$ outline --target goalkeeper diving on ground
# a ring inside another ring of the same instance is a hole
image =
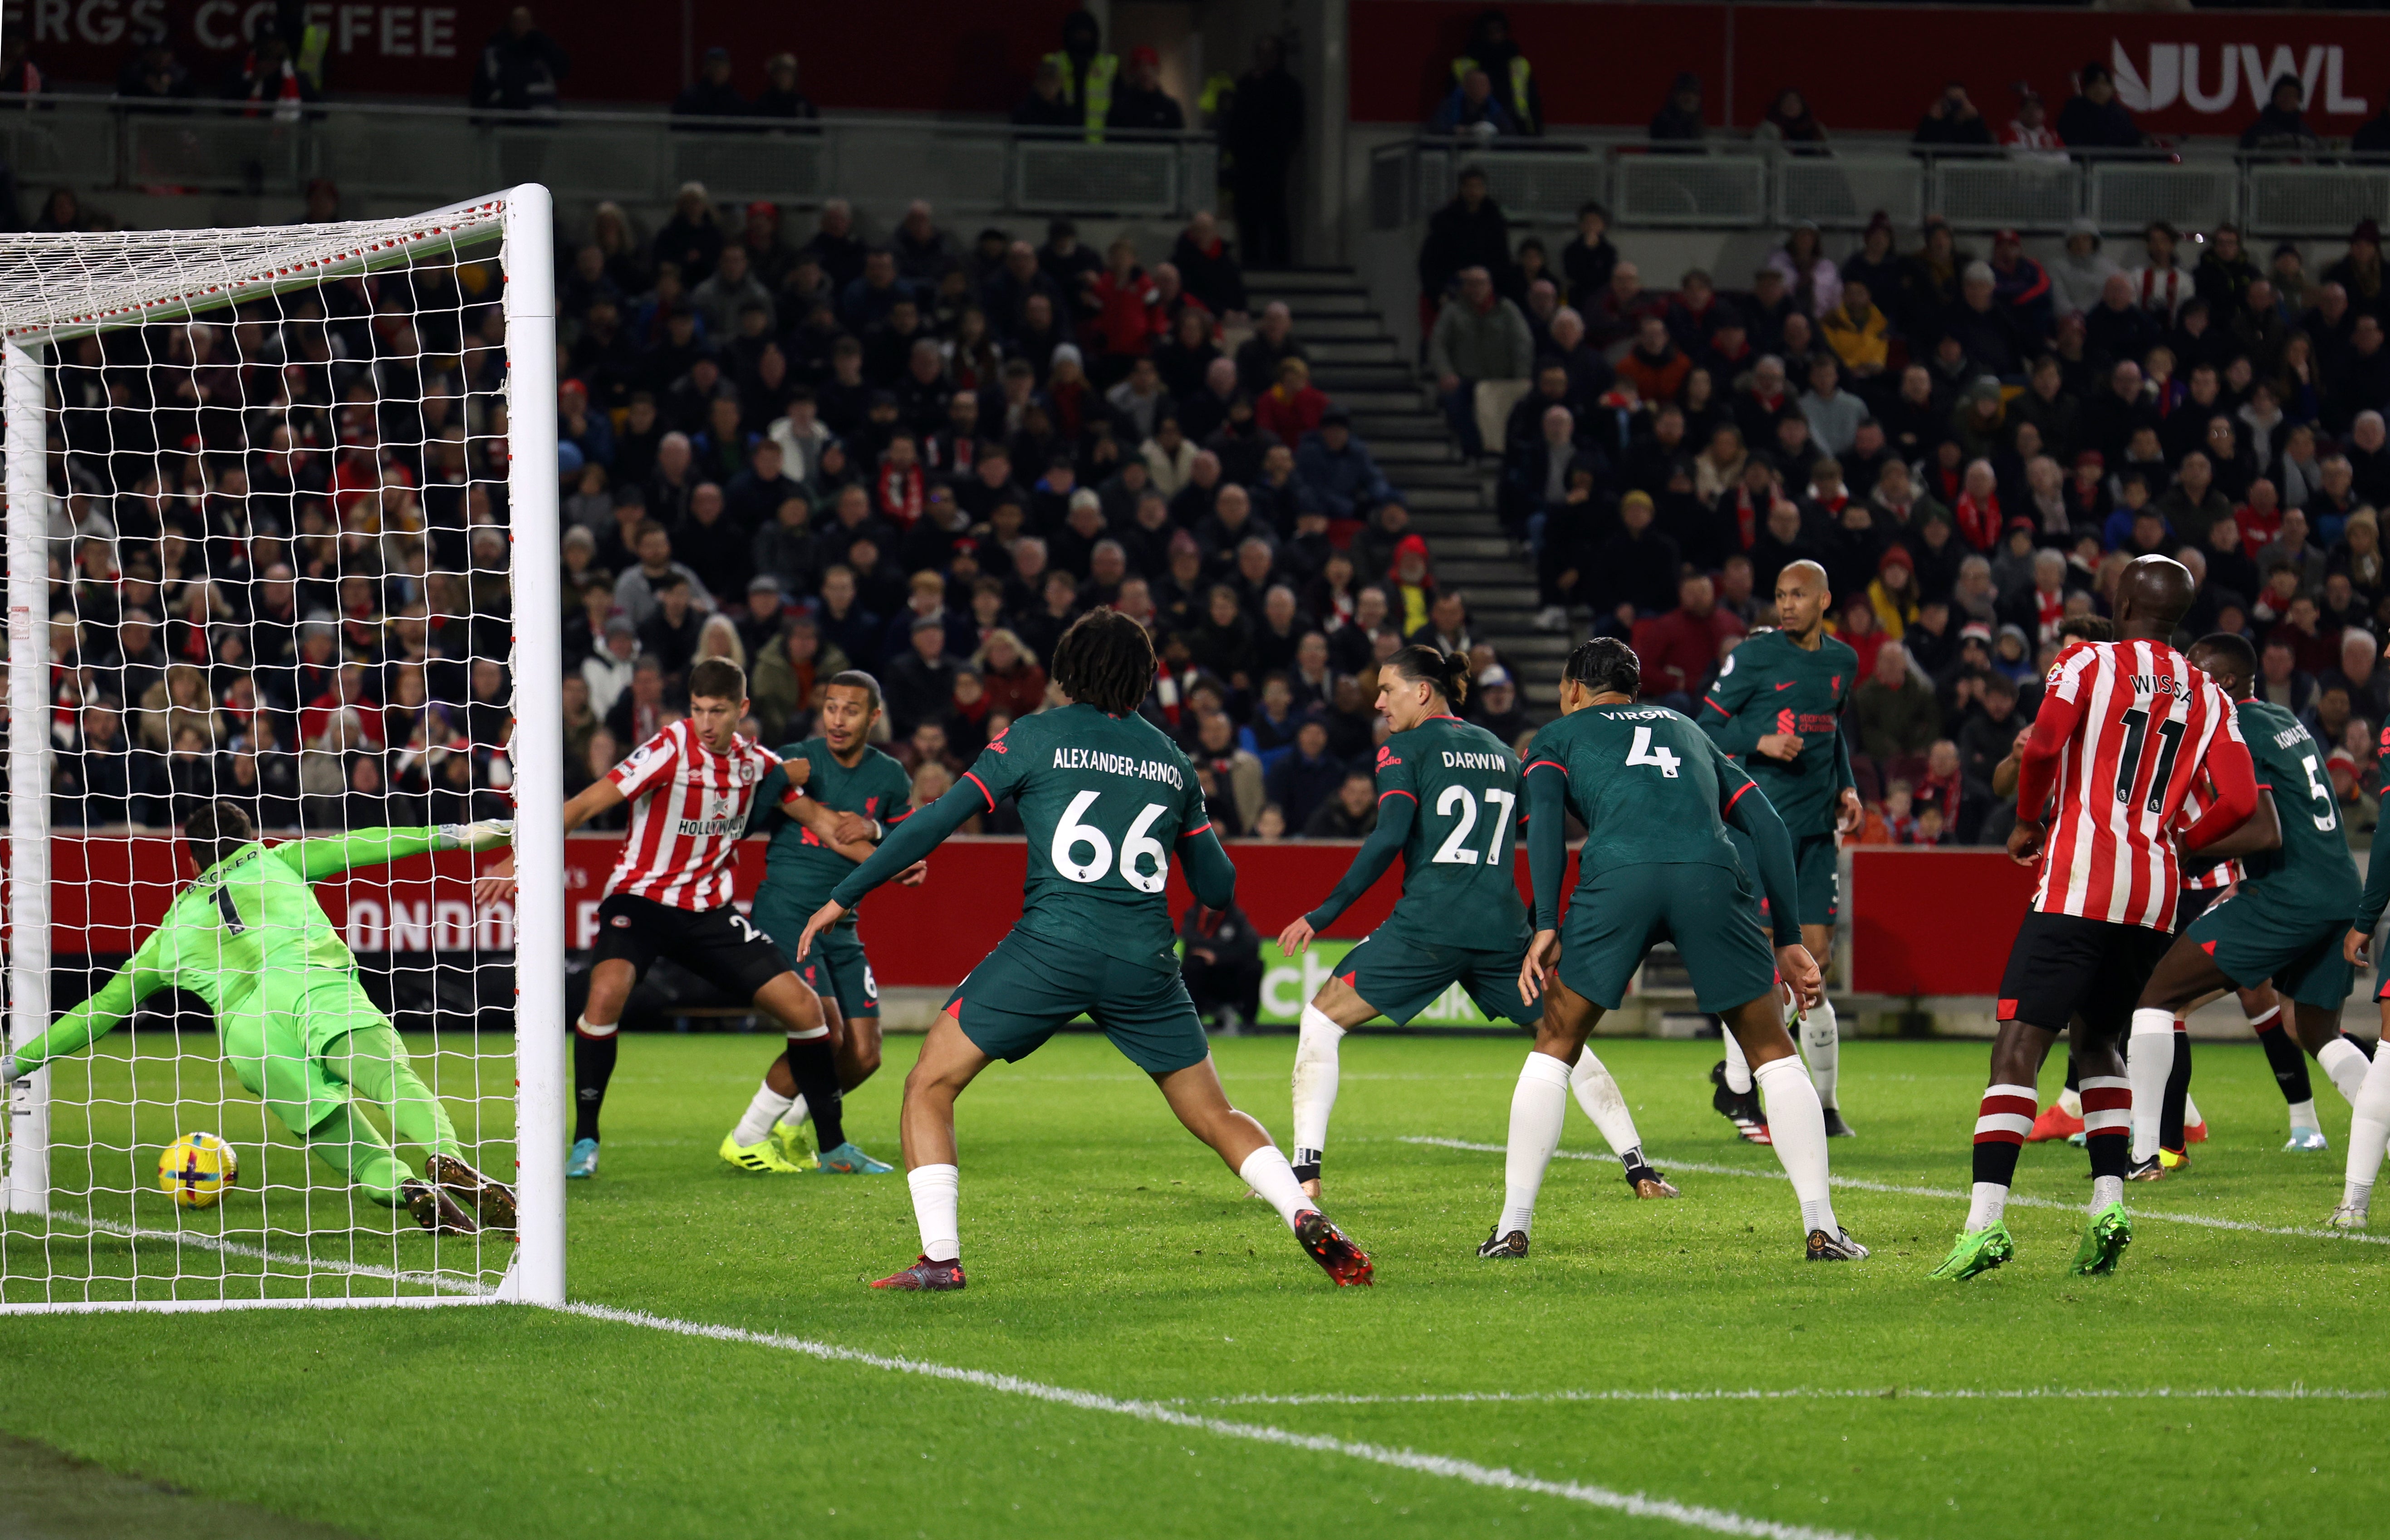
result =
[[[310,884],[352,870],[436,850],[482,851],[511,843],[512,825],[504,821],[410,828],[377,828],[264,846],[238,804],[219,801],[196,809],[183,835],[198,875],[123,968],[88,999],[0,1062],[0,1086],[90,1045],[128,1020],[144,998],[177,987],[206,1002],[235,1074],[309,1150],[378,1204],[405,1209],[424,1229],[448,1235],[515,1227],[515,1195],[469,1164],[445,1108],[416,1072],[396,1030],[359,986],[355,960],[317,902]],[[362,1103],[380,1110],[399,1144],[423,1150],[420,1177],[401,1161],[391,1142],[359,1110]]]

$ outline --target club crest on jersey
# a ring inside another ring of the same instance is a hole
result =
[[[738,777],[741,785],[752,785],[756,779],[756,767],[751,763],[741,761],[737,767]]]
[[[1838,694],[1841,683],[1841,675],[1837,673],[1830,676],[1830,690]]]

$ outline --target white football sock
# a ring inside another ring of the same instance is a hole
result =
[[[2378,1050],[2353,1107],[2346,1160],[2345,1204],[2366,1209],[2390,1139],[2390,1051]]]
[[[1291,1230],[1299,1213],[1315,1206],[1314,1201],[1303,1190],[1286,1156],[1275,1145],[1266,1144],[1248,1157],[1238,1173],[1253,1191],[1275,1207]]]
[[[1797,1058],[1788,1057],[1759,1066],[1754,1074],[1763,1092],[1774,1149],[1791,1180],[1800,1205],[1804,1228],[1835,1235],[1839,1229],[1830,1196],[1828,1154],[1822,1110],[1818,1094]]]
[[[1807,1011],[1799,1027],[1799,1044],[1807,1061],[1810,1077],[1822,1108],[1836,1108],[1839,1054],[1838,1020],[1831,999]]]
[[[2170,1010],[2145,1007],[2133,1011],[2127,1059],[2127,1078],[2131,1092],[2131,1159],[2137,1163],[2155,1157],[2158,1149],[2165,1087],[2173,1064],[2174,1015]]]
[[[1725,1033],[1726,1085],[1729,1092],[1738,1095],[1748,1094],[1753,1088],[1754,1083],[1751,1071],[1740,1043],[1730,1031]]]
[[[803,1095],[800,1094],[790,1100],[787,1108],[780,1112],[777,1122],[792,1129],[801,1129],[811,1114]]]
[[[2001,1220],[2010,1190],[2009,1187],[1998,1183],[1978,1182],[1972,1184],[1971,1206],[1963,1230],[1971,1234]]]
[[[790,1104],[790,1099],[777,1094],[766,1081],[761,1085],[732,1135],[733,1143],[741,1148],[751,1147],[762,1142],[768,1136],[775,1122],[781,1117]]]
[[[1306,1006],[1301,1013],[1298,1046],[1291,1074],[1294,1163],[1317,1165],[1324,1149],[1326,1134],[1338,1092],[1340,1072],[1339,1046],[1345,1031],[1315,1006]]]
[[[2121,1202],[2124,1195],[2123,1178],[2115,1176],[2104,1176],[2095,1178],[2087,1213],[2096,1213],[2112,1204]]]
[[[2345,1037],[2335,1036],[2315,1055],[2318,1063],[2345,1098],[2354,1105],[2368,1076],[2370,1063],[2365,1054]]]
[[[1514,1231],[1530,1233],[1540,1186],[1561,1135],[1568,1099],[1571,1068],[1557,1058],[1533,1051],[1527,1053],[1513,1095],[1507,1142],[1505,1207],[1496,1233],[1505,1236]]]
[[[1581,1052],[1569,1075],[1569,1084],[1579,1106],[1599,1129],[1607,1143],[1621,1159],[1639,1152],[1639,1136],[1618,1084],[1588,1046]]]
[[[2202,1125],[2204,1120],[2198,1109],[2194,1098],[2186,1092],[2185,1123],[2186,1130]]]
[[[2314,1099],[2310,1098],[2305,1101],[2291,1105],[2288,1109],[2289,1125],[2292,1131],[2321,1131]]]
[[[2061,1109],[2069,1116],[2079,1120],[2082,1116],[2082,1108],[2079,1089],[2074,1088],[2062,1089],[2058,1103]]]
[[[934,1263],[958,1260],[958,1168],[953,1163],[924,1165],[909,1171],[907,1177],[919,1231],[922,1255]]]

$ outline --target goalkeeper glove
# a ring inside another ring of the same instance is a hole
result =
[[[511,843],[514,825],[512,820],[486,820],[464,825],[443,825],[439,827],[438,834],[445,846],[478,852]]]

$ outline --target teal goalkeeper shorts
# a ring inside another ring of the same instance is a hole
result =
[[[1531,1026],[1541,1020],[1542,1004],[1527,1004],[1521,998],[1518,981],[1524,956],[1525,938],[1515,947],[1495,951],[1435,945],[1377,930],[1344,956],[1337,976],[1366,1002],[1397,1025],[1406,1025],[1457,982],[1463,985],[1486,1017]]]
[[[1155,969],[1053,937],[1015,930],[970,974],[946,1003],[945,1011],[982,1052],[1013,1062],[1028,1056],[1063,1026],[1082,1014],[1090,1017],[1122,1052],[1148,1074],[1162,1075],[1202,1062],[1209,1055],[1208,1038],[1178,971]]]
[[[1837,836],[1830,833],[1793,837],[1799,923],[1805,925],[1832,925],[1839,912],[1839,859]],[[1729,825],[1727,831],[1735,847],[1751,887],[1757,892],[1759,870],[1755,849],[1745,833]],[[1759,901],[1761,915],[1766,916],[1767,903],[1763,896]]]

